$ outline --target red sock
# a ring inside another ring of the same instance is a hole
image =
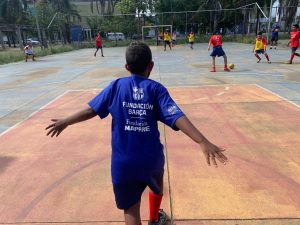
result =
[[[154,194],[153,192],[149,192],[149,220],[153,222],[157,222],[158,220],[158,214],[160,207],[163,195],[162,194],[158,195]]]
[[[297,56],[300,57],[300,54],[298,53],[293,53]]]
[[[258,54],[255,54],[256,58],[257,57],[260,61],[261,59]]]
[[[265,56],[267,60],[268,62],[269,60],[269,56],[266,54]]]
[[[295,55],[293,52],[290,57],[290,62],[292,62]]]

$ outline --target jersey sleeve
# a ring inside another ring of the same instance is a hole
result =
[[[106,118],[104,117],[108,116],[113,94],[113,87],[114,82],[113,82],[109,85],[96,96],[96,97],[91,100],[88,104],[98,115],[101,119]]]
[[[166,88],[162,86],[160,86],[159,88],[158,86],[157,100],[158,106],[159,120],[170,127],[174,130],[179,130],[175,125],[176,120],[184,115],[184,114],[174,101],[170,96]]]
[[[264,46],[268,45],[267,44],[267,41],[264,37],[262,40]]]

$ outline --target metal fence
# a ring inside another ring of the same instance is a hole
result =
[[[118,32],[124,34],[127,39],[142,39],[142,26],[172,25],[173,30],[179,35],[184,36],[191,31],[199,35],[209,35],[216,30],[225,35],[245,35],[254,34],[260,31],[267,33],[271,31],[272,27],[276,24],[280,27],[280,32],[289,32],[291,24],[299,24],[300,20],[300,7],[278,7],[262,9],[255,3],[241,7],[232,9],[212,10],[185,11],[177,12],[164,12],[152,14],[123,14],[105,15],[89,16],[81,15],[81,22],[74,24],[64,24],[60,27],[56,26],[46,27],[39,26],[42,40],[38,40],[45,46],[49,43],[58,42],[60,41],[65,43],[70,42],[92,41],[96,33],[100,31],[103,38],[107,38],[107,33]],[[38,37],[38,30],[36,24],[8,25],[0,24],[0,41],[3,48],[7,45],[15,47],[18,44],[25,44],[27,39],[31,37]],[[144,30],[146,36],[154,38],[160,30],[158,28],[154,32],[151,28]]]

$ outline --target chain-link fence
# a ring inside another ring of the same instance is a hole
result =
[[[108,42],[113,41],[120,44],[124,39],[128,40],[151,39],[156,39],[159,33],[163,31],[162,28],[146,28],[143,33],[144,37],[142,35],[142,26],[172,25],[172,30],[176,32],[178,38],[185,38],[188,32],[192,31],[199,36],[208,36],[215,31],[217,31],[224,35],[252,35],[260,31],[269,33],[275,25],[279,27],[280,32],[289,32],[291,24],[299,24],[300,20],[300,7],[284,7],[264,8],[262,9],[255,3],[246,6],[232,9],[171,12],[165,12],[150,14],[129,14],[101,15],[94,16],[86,15],[81,15],[81,21],[70,21],[59,26],[55,25],[48,27],[39,25],[41,40],[37,40],[38,34],[38,30],[36,24],[7,25],[0,24],[0,40],[2,47],[8,46],[15,47],[19,44],[25,44],[28,39],[39,41],[45,48],[50,44],[61,43],[74,43],[93,42],[96,33],[100,31],[103,40]]]

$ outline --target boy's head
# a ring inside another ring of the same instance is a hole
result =
[[[260,39],[262,38],[262,32],[258,32],[257,34],[257,38]]]
[[[136,42],[132,42],[128,47],[126,51],[126,66],[125,66],[127,70],[134,74],[137,74],[145,76],[149,76],[152,70],[154,64],[152,60],[152,54],[150,49],[149,46],[143,43]]]
[[[293,26],[292,24],[292,31],[298,31],[299,29],[299,25],[298,24],[294,24]]]
[[[220,33],[220,32],[216,30],[216,31],[213,32],[213,35],[219,35]]]

